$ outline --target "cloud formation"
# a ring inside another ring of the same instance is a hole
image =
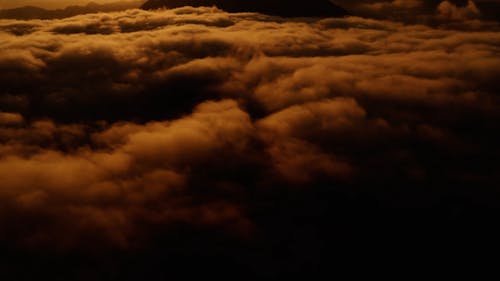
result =
[[[478,26],[471,32],[465,22],[474,7],[456,9],[444,3],[438,11],[456,21],[456,25],[439,28],[360,18],[303,19],[290,21],[252,13],[229,14],[214,8],[184,8],[154,12],[137,10],[114,13],[85,15],[61,20],[39,21],[0,20],[0,194],[0,228],[9,230],[0,234],[0,246],[56,252],[142,249],[163,234],[190,227],[200,231],[219,231],[239,241],[292,229],[286,218],[306,216],[313,223],[320,207],[333,208],[342,200],[334,198],[374,194],[381,202],[426,206],[446,196],[476,203],[495,193],[500,173],[496,160],[498,156],[500,49],[500,32]],[[320,190],[329,204],[322,205],[321,200],[294,199],[317,195]],[[414,1],[395,1],[386,5],[414,5]],[[322,247],[318,244],[297,251],[312,251]],[[298,237],[315,236],[301,231]],[[302,210],[301,200],[309,202]]]
[[[480,18],[484,25],[484,21],[499,21],[498,14],[500,10],[500,2],[493,0],[395,0],[369,0],[347,1],[339,0],[338,3],[346,8],[353,14],[358,16],[371,17],[379,19],[392,20],[412,24],[423,24],[442,27],[448,25],[450,21],[455,22],[468,22],[465,26],[477,25]]]

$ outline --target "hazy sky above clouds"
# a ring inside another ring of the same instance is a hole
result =
[[[0,0],[0,8],[10,8],[23,6],[30,5],[42,7],[47,8],[63,8],[70,5],[82,5],[86,4],[90,2],[100,3],[119,2],[119,0],[94,0],[96,1],[88,0]]]

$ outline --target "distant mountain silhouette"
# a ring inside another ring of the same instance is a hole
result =
[[[103,4],[99,4],[92,2],[84,6],[69,6],[63,9],[49,10],[33,6],[28,6],[10,9],[0,10],[0,18],[7,19],[19,19],[23,20],[36,19],[51,19],[64,18],[84,14],[102,12],[106,12],[119,11],[139,7],[143,1],[139,0],[135,0],[133,1],[123,1]]]
[[[175,8],[185,6],[214,6],[229,12],[256,12],[287,17],[318,17],[343,16],[348,14],[346,10],[334,4],[328,0],[310,0],[301,2],[292,0],[288,1],[284,0],[149,0],[143,4],[141,8],[146,10],[157,9],[165,7],[170,8]]]

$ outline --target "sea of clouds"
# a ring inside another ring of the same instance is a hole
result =
[[[215,8],[187,8],[153,11],[131,10],[121,12],[92,14],[57,20],[0,20],[0,229],[0,243],[14,247],[60,252],[93,249],[134,249],[147,246],[157,231],[180,224],[202,229],[217,229],[236,239],[250,239],[269,224],[258,210],[279,211],[275,218],[285,218],[287,209],[278,204],[291,201],[289,194],[304,196],[316,188],[342,194],[374,194],[396,205],[434,206],[436,197],[455,196],[480,203],[494,202],[500,173],[498,164],[500,111],[500,35],[497,24],[463,17],[430,25],[401,23],[355,17],[320,19],[286,19],[251,13],[230,14]]]

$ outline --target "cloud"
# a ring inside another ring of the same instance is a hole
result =
[[[477,18],[480,14],[479,10],[473,1],[468,1],[467,6],[463,7],[458,7],[447,1],[443,1],[437,8],[439,17],[450,20],[462,20],[466,19]]]
[[[380,12],[384,10],[391,9],[414,9],[419,8],[423,6],[423,3],[419,0],[395,0],[391,2],[379,2],[362,4],[361,6],[365,8],[365,9],[372,10],[376,12]]]
[[[5,125],[18,125],[23,123],[24,121],[23,117],[19,114],[15,113],[10,113],[0,112],[0,124]]]
[[[325,136],[333,136],[346,135],[353,129],[363,122],[366,112],[352,99],[336,98],[338,99],[307,103],[292,106],[269,116],[259,121],[259,126],[263,139],[270,144],[269,151],[276,169],[288,180],[295,182],[309,182],[320,174],[324,174],[335,178],[344,179],[351,176],[353,169],[347,161],[336,160],[335,156],[321,150],[314,142]]]
[[[94,150],[84,146],[69,153],[62,151],[56,143],[60,141],[71,140],[71,136],[83,138],[89,137],[82,128],[70,128],[47,122],[38,122],[27,128],[12,129],[10,137],[1,152],[0,173],[3,180],[0,186],[0,200],[15,209],[25,212],[40,212],[31,216],[41,220],[47,214],[62,223],[56,229],[44,228],[39,232],[19,233],[16,239],[29,245],[46,245],[64,239],[60,245],[65,250],[80,246],[80,236],[97,230],[116,247],[129,247],[131,236],[138,230],[134,224],[139,220],[153,220],[155,225],[178,221],[196,224],[224,224],[229,221],[234,231],[247,231],[252,226],[241,214],[238,206],[223,200],[198,204],[190,203],[196,196],[189,186],[188,179],[194,171],[209,163],[210,159],[219,157],[218,151],[238,153],[245,150],[252,126],[247,114],[239,109],[233,101],[203,102],[192,115],[173,122],[154,122],[139,126],[124,124],[114,126],[93,136],[95,143],[103,145],[102,149]],[[40,145],[35,150],[25,143],[29,137],[32,145]],[[78,225],[66,225],[71,221],[79,221]],[[15,150],[18,145],[24,146],[24,151]],[[10,131],[1,130],[2,138]],[[56,147],[43,147],[45,142]],[[149,208],[153,208],[155,214],[150,213]],[[73,135],[64,137],[64,133]]]
[[[394,21],[401,22],[408,24],[424,24],[442,28],[463,29],[477,29],[479,24],[481,29],[485,30],[487,25],[496,25],[498,21],[497,13],[499,12],[500,6],[498,1],[478,0],[473,1],[461,0],[450,0],[446,1],[440,0],[429,0],[425,1],[415,0],[373,0],[343,1],[341,0],[337,2],[347,8],[354,15]]]
[[[151,12],[135,10],[44,21],[0,20],[0,179],[0,229],[0,246],[58,256],[62,253],[134,253],[148,250],[163,258],[175,253],[217,253],[231,260],[241,254],[239,246],[264,255],[287,236],[286,247],[300,249],[283,264],[301,265],[308,262],[301,253],[320,251],[328,239],[315,233],[331,226],[332,221],[339,224],[335,231],[351,225],[350,215],[362,213],[366,203],[425,207],[442,201],[445,209],[466,203],[488,205],[498,183],[498,154],[500,34],[488,24],[476,18],[474,28],[464,28],[469,17],[451,20],[457,25],[415,25],[359,17],[291,20],[251,13],[230,14],[214,8],[186,8]],[[263,272],[269,260],[264,258],[254,266]],[[220,253],[222,245],[236,245],[233,251]],[[310,242],[305,250],[294,239]],[[306,224],[299,232],[296,221]],[[254,256],[240,258],[247,262]]]

